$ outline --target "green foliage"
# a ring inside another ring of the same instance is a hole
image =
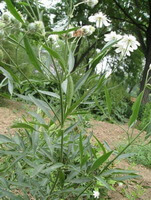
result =
[[[146,134],[147,138],[151,133],[151,102],[147,103],[143,108],[143,112],[142,110],[141,115],[140,121],[141,119],[140,125],[139,123],[138,127],[140,130],[144,128],[145,128],[146,133],[147,131],[147,136]]]
[[[139,143],[136,144],[131,146],[131,147],[128,148],[130,149],[127,149],[126,153],[135,153],[135,156],[133,156],[130,158],[129,159],[130,162],[133,162],[137,164],[141,164],[147,167],[151,168],[151,144],[145,145],[147,144],[141,145],[140,141]],[[124,145],[120,145],[122,146],[118,149],[122,149]]]

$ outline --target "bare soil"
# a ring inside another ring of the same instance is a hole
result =
[[[135,181],[137,182],[130,181],[126,184],[121,187],[122,186],[117,186],[115,191],[111,191],[108,195],[108,199],[115,200],[151,200],[151,170],[141,165],[134,165],[130,164],[127,160],[123,160],[122,162],[118,163],[116,163],[116,166],[121,168],[124,169],[132,169],[138,171],[139,173],[142,177],[142,179],[136,180]],[[127,140],[127,136],[124,130],[125,130],[129,129],[127,125],[122,125],[119,127],[118,125],[105,122],[98,121],[92,120],[91,123],[92,127],[88,129],[94,132],[94,133],[101,142],[106,141],[109,145],[111,149],[115,149],[120,142],[125,142],[125,144]],[[15,122],[13,121],[18,121],[22,116],[27,117],[27,110],[28,110],[30,106],[22,103],[11,100],[0,100],[0,134],[13,134],[14,130],[9,127]],[[135,193],[134,197],[130,198],[126,197],[124,190],[125,191],[129,194]],[[138,130],[134,130],[134,135],[138,134]]]

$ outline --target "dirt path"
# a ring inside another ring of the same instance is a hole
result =
[[[125,169],[133,169],[137,171],[139,171],[139,173],[142,177],[142,179],[141,180],[137,180],[137,184],[135,183],[130,182],[128,183],[128,187],[125,185],[121,187],[117,187],[117,191],[113,192],[109,192],[109,198],[107,199],[116,200],[128,200],[126,199],[135,200],[151,200],[151,170],[146,168],[145,167],[141,165],[136,165],[134,166],[130,165],[127,161],[123,161],[117,165],[119,167]],[[13,130],[9,128],[13,123],[15,121],[22,117],[27,115],[27,105],[15,101],[9,100],[0,100],[0,134],[13,134]],[[111,123],[97,121],[93,120],[94,121],[91,121],[92,126],[89,130],[94,132],[95,134],[101,142],[106,141],[112,149],[116,148],[117,144],[121,141],[127,141],[127,138],[124,129],[127,130],[127,125],[123,125],[120,127],[114,124],[109,124]],[[125,195],[124,190],[125,191],[131,194],[132,191],[135,191],[135,193],[140,196],[137,198],[129,198],[125,197]],[[141,186],[144,186],[148,189],[140,189]],[[136,129],[133,134],[137,134],[138,132]],[[141,195],[142,190],[143,194]]]

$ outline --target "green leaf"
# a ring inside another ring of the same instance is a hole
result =
[[[106,103],[108,110],[109,116],[111,114],[112,104],[111,99],[109,93],[109,92],[106,86],[105,87],[105,93]]]
[[[96,66],[104,57],[106,55],[113,45],[117,43],[118,41],[113,40],[113,41],[108,42],[103,48],[99,54],[90,62],[91,66],[91,69],[94,69]]]
[[[54,148],[51,137],[46,133],[44,133],[44,137],[47,145],[50,151],[51,156],[53,156],[54,150]]]
[[[56,170],[57,169],[62,167],[64,165],[61,163],[57,163],[53,165],[44,170],[43,169],[43,173],[49,174],[51,172]]]
[[[15,18],[22,23],[24,23],[24,22],[21,17],[20,15],[15,8],[11,1],[12,0],[5,0],[5,1],[7,5],[7,7],[8,9]]]
[[[93,135],[93,136],[98,143],[104,154],[106,154],[106,150],[103,144],[99,141],[95,135]]]
[[[101,182],[108,190],[111,190],[111,188],[109,184],[101,177],[96,176],[95,179],[96,177],[97,181]]]
[[[24,123],[17,123],[13,125],[12,124],[11,128],[21,128],[26,129],[35,130],[31,125]]]
[[[80,159],[81,167],[82,167],[83,153],[84,148],[83,145],[82,138],[82,134],[80,132],[79,141],[79,145],[80,155]]]
[[[72,28],[67,30],[61,31],[47,32],[51,35],[56,35],[56,34],[60,35],[68,33],[79,29],[79,27],[75,27],[77,28]]]
[[[52,117],[50,113],[50,111],[51,111],[49,107],[46,103],[46,102],[43,101],[38,99],[31,95],[29,95],[29,96],[33,103],[43,111],[48,117]]]
[[[134,124],[137,119],[140,108],[141,103],[144,92],[142,91],[137,98],[135,102],[132,107],[132,115],[131,116],[128,124],[130,128],[133,124]]]
[[[35,54],[35,53],[32,48],[27,37],[25,35],[24,40],[24,41],[26,52],[31,62],[34,66],[39,72],[42,72],[40,64]]]
[[[40,172],[41,173],[44,168],[45,168],[46,164],[42,164],[38,165],[36,168],[35,166],[35,171],[34,169],[33,173],[31,177],[37,176]]]
[[[37,90],[41,93],[52,97],[56,97],[54,98],[60,99],[60,96],[58,94],[51,92],[47,91]]]
[[[85,82],[88,78],[91,72],[91,70],[89,70],[84,74],[85,75],[81,77],[78,81],[75,86],[75,93],[78,89],[82,88],[81,87]]]
[[[112,170],[108,170],[102,173],[102,176],[107,176],[115,174],[134,174],[137,172],[134,170],[130,170],[116,169],[110,169]]]
[[[68,79],[66,79],[62,82],[61,87],[62,89],[65,94],[67,93],[67,89]]]
[[[44,120],[40,115],[35,112],[29,111],[28,113],[33,117],[39,122],[40,122],[40,123],[45,125],[45,121]]]
[[[38,147],[39,141],[39,132],[35,131],[33,131],[32,134],[31,138],[32,136],[32,148],[34,153],[35,153]]]
[[[93,171],[100,167],[105,161],[109,158],[113,151],[111,151],[107,153],[102,155],[102,156],[95,161],[90,169],[90,171]]]
[[[71,180],[70,182],[72,183],[81,184],[86,183],[92,181],[92,179],[87,177],[79,177],[81,178],[76,178]]]
[[[117,159],[119,160],[131,157],[137,154],[135,153],[126,153],[128,154],[123,154],[118,157]]]
[[[69,54],[68,61],[69,73],[72,72],[72,71],[74,67],[75,61],[74,54],[70,49]]]
[[[24,199],[20,197],[15,195],[11,192],[9,192],[0,188],[0,192],[1,198],[4,197],[6,199],[7,196],[10,200],[24,200]]]
[[[49,52],[50,56],[51,56],[56,59],[59,63],[63,70],[64,72],[65,70],[65,68],[64,63],[62,58],[57,52],[53,50],[49,47],[48,48],[45,44],[43,47]]]
[[[7,143],[14,143],[11,139],[4,135],[0,135],[0,144]]]
[[[70,108],[72,100],[74,93],[74,85],[71,75],[68,77],[67,91],[66,95],[66,99],[68,108]]]
[[[128,176],[117,177],[113,178],[113,180],[118,181],[124,181],[130,179],[141,178],[141,176],[139,175],[126,175]]]
[[[0,72],[1,70],[3,74],[8,80],[8,89],[11,95],[13,94],[13,79],[9,72],[3,68],[1,66],[0,68]]]

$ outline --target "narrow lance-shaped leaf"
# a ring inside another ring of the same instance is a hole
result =
[[[56,97],[54,98],[60,99],[60,96],[58,94],[51,92],[47,91],[37,90],[41,93],[52,97]]]
[[[109,93],[109,92],[106,86],[105,87],[105,93],[106,103],[108,110],[109,116],[111,114],[112,104],[111,99]]]
[[[10,0],[5,0],[5,1],[7,5],[7,7],[8,9],[15,18],[22,23],[24,23],[24,22],[21,17],[19,13],[17,11],[12,3],[12,1]]]
[[[95,161],[90,169],[90,171],[93,171],[97,169],[109,158],[113,151],[111,151],[103,155]]]
[[[62,58],[57,52],[53,50],[49,47],[48,48],[45,44],[43,47],[49,52],[50,56],[51,56],[56,59],[59,63],[63,70],[64,72],[65,70],[65,68],[64,63]]]
[[[74,93],[74,85],[71,75],[68,77],[67,91],[66,95],[66,99],[68,108],[70,108],[72,100]]]
[[[27,37],[25,35],[24,40],[24,41],[26,52],[30,60],[36,69],[40,72],[42,72],[40,64],[37,58],[35,53],[32,48]]]
[[[113,41],[108,42],[103,48],[99,54],[90,62],[91,66],[91,67],[93,70],[100,61],[101,61],[111,48],[112,46],[118,42],[117,40],[113,40]]]
[[[140,108],[141,103],[144,92],[142,91],[137,98],[135,102],[132,107],[132,114],[130,118],[129,123],[128,122],[129,127],[132,126],[137,119]]]
[[[70,49],[69,53],[68,62],[68,67],[69,73],[72,72],[72,71],[74,67],[75,61],[74,54]]]
[[[83,145],[82,138],[82,134],[80,132],[79,143],[80,155],[80,159],[81,165],[82,167],[83,154]]]

